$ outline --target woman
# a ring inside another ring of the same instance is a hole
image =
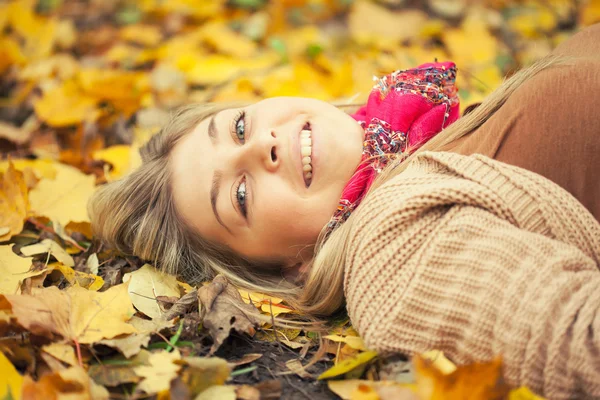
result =
[[[89,209],[97,236],[121,250],[150,261],[168,271],[198,282],[220,272],[246,288],[279,296],[311,316],[324,317],[346,305],[350,318],[369,348],[382,352],[418,353],[439,348],[458,364],[490,360],[500,353],[504,361],[504,377],[511,386],[525,385],[548,398],[600,397],[600,340],[594,331],[600,329],[600,224],[600,199],[597,179],[600,121],[595,112],[600,85],[599,25],[581,32],[555,50],[554,55],[513,76],[477,109],[448,126],[456,117],[457,105],[453,90],[450,64],[436,64],[418,72],[435,75],[418,75],[415,88],[403,86],[400,106],[386,111],[386,100],[396,95],[381,81],[355,119],[329,104],[310,99],[276,98],[239,108],[189,107],[179,112],[143,151],[143,166],[126,178],[103,187],[92,199]],[[399,112],[404,116],[394,124],[412,121],[405,132],[379,117],[394,118]],[[428,99],[417,103],[410,90]],[[431,127],[436,125],[442,132],[432,137]]]

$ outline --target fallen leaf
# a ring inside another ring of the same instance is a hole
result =
[[[151,334],[159,332],[166,328],[173,326],[173,321],[162,320],[158,318],[153,320],[147,320],[134,316],[127,322],[137,330],[137,333],[116,337],[112,339],[106,339],[98,341],[97,343],[109,346],[118,350],[127,358],[130,358],[139,353],[142,347],[146,347],[150,340]]]
[[[0,248],[0,294],[15,294],[20,292],[20,285],[26,278],[40,274],[40,271],[30,271],[32,264],[32,257],[21,257],[15,254],[12,250],[13,245],[2,245]]]
[[[42,347],[42,351],[67,364],[71,366],[75,366],[79,364],[78,363],[73,347],[70,345],[62,343],[52,343]]]
[[[163,316],[165,320],[171,320],[178,316],[184,314],[190,310],[198,305],[198,297],[197,289],[186,294],[177,301]],[[180,282],[177,283],[181,286]]]
[[[134,372],[144,379],[138,384],[138,388],[149,394],[154,394],[169,389],[170,383],[177,375],[177,373],[182,367],[173,362],[181,358],[179,351],[176,349],[172,352],[168,352],[164,350],[151,354],[148,361],[148,365],[140,366],[134,368]]]
[[[401,384],[391,381],[373,381],[352,379],[354,380],[329,380],[327,383],[329,389],[344,400],[368,398],[367,395],[371,395],[373,399],[392,400],[415,400],[420,399],[413,390],[416,390],[414,385]],[[388,388],[393,389],[394,396],[389,395]],[[388,393],[388,395],[380,396],[380,392]]]
[[[354,358],[343,361],[335,365],[324,372],[317,378],[319,380],[326,379],[338,376],[347,373],[360,366],[370,361],[377,356],[377,353],[373,351],[367,351],[359,354]]]
[[[131,146],[125,145],[116,145],[93,152],[92,159],[106,161],[112,165],[112,168],[109,173],[110,180],[115,180],[122,177],[132,170],[130,160]]]
[[[355,336],[348,336],[332,335],[328,335],[323,338],[331,340],[335,342],[340,342],[345,343],[352,348],[358,350],[365,351],[367,350],[361,337]]]
[[[128,291],[129,295],[134,306],[140,311],[151,318],[161,318],[163,313],[157,300],[157,296],[180,297],[179,286],[174,276],[165,274],[157,270],[147,263],[143,267],[131,273],[128,273],[123,276],[123,282],[129,282]]]
[[[194,400],[211,400],[215,399],[224,400],[236,400],[236,392],[234,386],[217,385],[219,386],[212,386],[202,392],[196,396]]]
[[[87,212],[87,203],[89,198],[95,189],[95,179],[93,175],[85,175],[77,169],[60,163],[55,163],[54,167],[57,171],[55,180],[44,179],[39,182],[36,188],[29,192],[31,209],[36,215],[44,216],[65,226],[72,222],[89,222],[89,218]]]
[[[209,332],[214,342],[209,354],[213,354],[230,334],[231,329],[235,329],[238,333],[245,333],[252,336],[255,332],[255,327],[259,325],[261,321],[258,316],[258,312],[254,307],[243,302],[239,292],[233,286],[228,284],[227,279],[222,275],[217,275],[211,283],[198,289],[198,295],[200,312],[203,317],[203,325]]]
[[[545,399],[541,397],[536,395],[527,388],[525,387],[520,387],[522,388],[515,389],[510,391],[508,398],[508,400],[543,400]]]
[[[9,228],[9,231],[0,235],[0,242],[9,240],[13,236],[21,232],[29,209],[29,198],[28,189],[22,172],[15,169],[14,165],[10,162],[9,166],[5,173],[0,173],[0,228]]]
[[[417,380],[418,392],[421,397],[434,400],[443,399],[491,399],[502,398],[508,394],[509,390],[502,378],[502,360],[498,358],[488,363],[476,363],[459,367],[453,372],[446,374],[442,372],[431,362],[417,355],[413,359]]]
[[[302,378],[306,379],[311,378],[312,378],[312,375],[306,371],[300,360],[294,359],[290,360],[288,360],[285,364],[287,368],[291,371],[295,373]]]
[[[99,276],[74,270],[73,268],[65,265],[60,262],[55,263],[48,264],[48,270],[56,271],[60,273],[69,284],[76,285],[91,291],[98,291],[104,286],[104,280]]]
[[[54,127],[63,127],[77,124],[86,121],[92,121],[96,120],[99,114],[96,108],[97,99],[82,92],[74,81],[67,81],[62,85],[44,93],[41,99],[36,102],[34,106],[37,115],[41,120]]]
[[[3,384],[0,385],[0,398],[5,399],[21,399],[21,394],[23,382],[23,378],[17,371],[13,365],[4,354],[3,352],[0,352],[0,377],[1,375]]]
[[[132,333],[136,332],[135,328],[126,322],[132,317],[135,312],[127,294],[127,284],[122,284],[111,288],[101,293],[90,291],[77,286],[72,286],[62,291],[55,287],[50,287],[36,290],[33,295],[0,295],[0,300],[4,297],[7,302],[0,302],[2,308],[11,311],[17,323],[34,334],[50,337],[57,334],[68,340],[72,340],[82,344],[93,343],[105,338],[112,338],[121,334]]]
[[[229,359],[228,364],[231,368],[250,363],[262,357],[263,354],[257,353],[247,353],[239,359],[235,360],[230,360]]]
[[[0,138],[6,139],[15,144],[22,145],[28,142],[32,133],[31,131],[26,131],[22,129],[12,125],[4,122],[0,122]]]
[[[55,399],[63,399],[100,400],[108,400],[109,394],[105,388],[95,383],[86,373],[81,367],[71,367],[71,368],[43,376],[38,382],[34,382],[30,377],[26,377],[23,385],[22,400]]]
[[[19,250],[26,256],[29,256],[47,253],[51,254],[51,255],[61,263],[69,267],[74,267],[74,260],[59,244],[54,241],[50,239],[44,239],[39,243],[23,247]]]
[[[231,370],[226,360],[215,357],[186,357],[183,361],[178,363],[185,365],[180,375],[182,380],[188,388],[192,396],[195,396],[212,386],[217,385],[223,385],[229,376]]]

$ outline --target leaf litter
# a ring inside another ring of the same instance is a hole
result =
[[[205,399],[332,398],[335,392],[342,399],[538,398],[525,388],[508,392],[500,380],[501,359],[484,365],[457,366],[435,350],[412,359],[379,355],[367,349],[343,312],[333,318],[321,344],[317,333],[277,326],[274,320],[296,312],[280,299],[237,289],[220,276],[195,288],[159,273],[143,261],[102,247],[92,235],[85,205],[97,186],[126,175],[142,162],[137,151],[164,123],[171,109],[185,103],[213,101],[255,101],[268,96],[305,96],[351,103],[365,101],[372,87],[371,77],[436,59],[453,59],[461,70],[458,80],[462,109],[483,99],[506,75],[544,55],[579,28],[600,21],[600,8],[595,1],[572,2],[566,0],[474,3],[463,0],[429,0],[424,2],[352,0],[217,0],[208,2],[144,0],[125,2],[80,2],[73,0],[12,0],[0,4],[0,251],[0,398],[116,398]],[[319,355],[316,364],[306,367],[309,358]]]

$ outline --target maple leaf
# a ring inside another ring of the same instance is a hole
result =
[[[235,329],[238,333],[246,333],[252,336],[255,332],[255,327],[260,324],[259,312],[252,306],[243,302],[240,294],[227,280],[223,275],[217,275],[211,283],[198,289],[199,307],[203,316],[203,326],[207,328],[214,342],[210,352],[212,354],[218,349],[230,333],[231,329]]]
[[[26,376],[23,384],[22,395],[22,400],[55,399],[65,399],[69,398],[73,399],[90,400],[108,400],[109,394],[105,388],[96,384],[86,373],[81,367],[73,367],[44,376],[37,382],[34,382],[30,377]]]
[[[54,167],[56,171],[56,178],[53,180],[44,179],[39,182],[36,188],[29,192],[30,198],[31,210],[37,215],[44,216],[65,226],[71,222],[89,222],[89,218],[87,212],[87,201],[95,189],[95,177],[92,175],[85,175],[77,169],[60,163],[55,163]]]
[[[175,360],[179,360],[181,357],[178,350],[176,349],[172,352],[168,352],[164,350],[156,353],[151,354],[148,360],[148,365],[140,366],[133,369],[136,374],[145,379],[137,386],[142,390],[149,394],[157,393],[169,389],[170,383],[177,375],[177,373],[182,367],[174,363]]]
[[[50,287],[37,290],[31,295],[6,295],[0,296],[0,309],[11,311],[12,316],[20,326],[35,334],[48,337],[59,335],[66,339],[77,343],[88,344],[107,338],[112,338],[120,334],[135,333],[136,329],[126,322],[136,313],[128,297],[126,284],[121,284],[101,293],[90,291],[77,286],[72,286],[62,291],[55,287]]]

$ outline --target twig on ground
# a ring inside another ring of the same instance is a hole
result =
[[[277,335],[276,327],[275,325],[274,316],[272,308],[272,301],[273,300],[269,299],[270,312],[271,316],[272,324],[274,332],[274,335],[278,345],[280,353],[283,354],[283,351],[281,343]]]

